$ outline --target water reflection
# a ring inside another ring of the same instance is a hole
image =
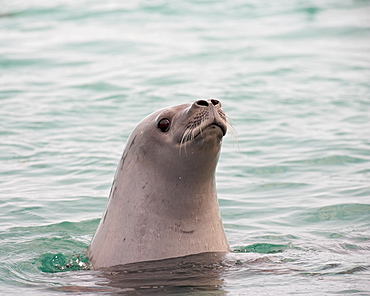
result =
[[[185,295],[189,293],[197,292],[197,295],[225,295],[228,293],[223,289],[224,281],[221,277],[223,264],[224,254],[210,253],[203,253],[184,257],[155,261],[135,263],[118,266],[101,271],[100,277],[104,280],[100,285],[105,286],[111,293],[119,295],[164,295]]]

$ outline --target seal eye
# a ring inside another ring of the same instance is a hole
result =
[[[161,119],[158,124],[158,128],[163,132],[167,132],[169,130],[170,126],[170,120],[166,118],[162,119]]]

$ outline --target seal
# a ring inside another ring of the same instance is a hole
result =
[[[116,171],[107,206],[96,232],[87,251],[92,267],[97,269],[130,263],[166,259],[209,252],[226,253],[230,251],[223,227],[218,205],[215,178],[215,171],[219,157],[222,140],[227,131],[227,121],[219,100],[209,99],[207,100],[198,100],[192,104],[183,104],[159,110],[144,118],[131,133]]]

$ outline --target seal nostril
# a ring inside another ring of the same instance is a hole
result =
[[[214,106],[218,105],[219,103],[220,105],[220,101],[213,99],[211,101]]]
[[[196,104],[200,106],[209,106],[208,102],[204,100],[199,100],[195,102],[197,103]]]

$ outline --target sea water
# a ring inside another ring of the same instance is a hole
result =
[[[123,1],[13,0],[0,3],[0,295],[68,295],[72,292],[88,295],[101,293],[127,295],[350,295],[370,295],[370,0],[245,1],[174,1],[152,0]],[[224,262],[210,266],[193,257],[191,264],[141,266],[141,273],[125,270],[120,274],[103,274],[89,269],[85,252],[103,213],[116,167],[130,132],[142,118],[159,108],[209,97],[220,99],[235,132],[229,132],[224,141],[217,172],[219,203],[227,237],[233,251]]]

